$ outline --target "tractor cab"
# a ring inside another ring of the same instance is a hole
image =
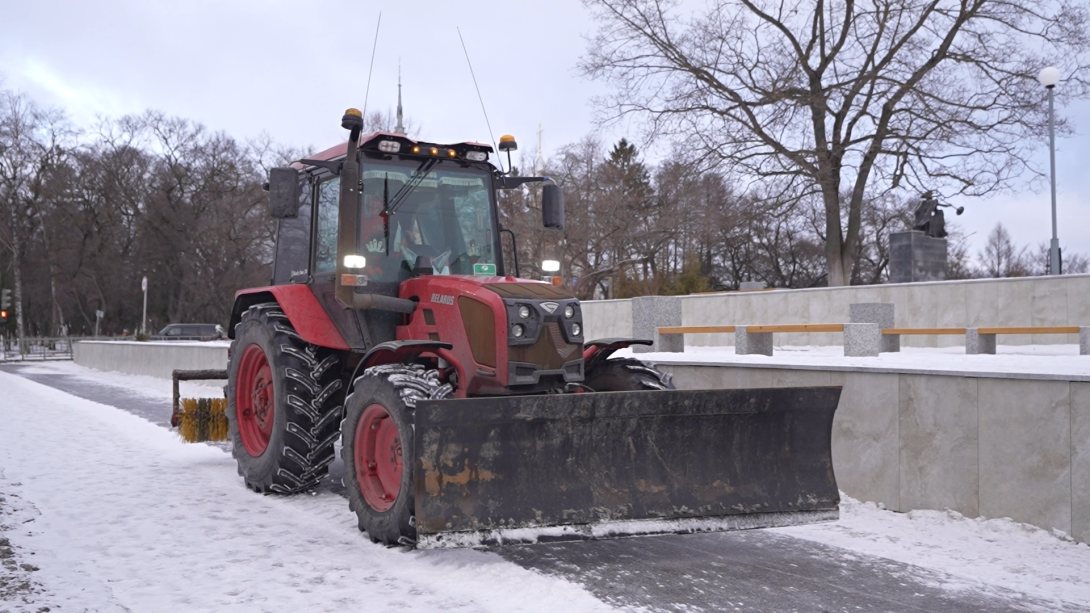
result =
[[[440,144],[418,141],[399,134],[378,132],[330,149],[269,173],[270,213],[279,219],[273,285],[306,283],[348,347],[362,352],[391,339],[405,340],[396,328],[412,324],[412,315],[425,296],[416,291],[406,292],[405,282],[421,276],[465,277],[461,287],[512,282],[510,270],[503,260],[495,191],[535,182],[543,183],[543,222],[546,227],[563,227],[563,206],[558,187],[547,177],[518,177],[505,174],[490,163],[493,147],[475,142]],[[517,147],[512,136],[501,137],[501,150],[509,152]]]

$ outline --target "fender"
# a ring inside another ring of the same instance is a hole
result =
[[[598,339],[585,343],[583,353],[584,371],[587,375],[617,350],[634,345],[645,345],[649,346],[653,344],[653,340],[643,339],[611,338]]]
[[[302,284],[290,284],[240,290],[236,295],[228,331],[229,338],[234,339],[235,335],[234,329],[240,320],[242,313],[252,305],[264,302],[274,302],[278,303],[300,337],[305,341],[314,345],[339,350],[348,350],[349,346],[328,316],[308,285]]]
[[[350,382],[355,381],[361,371],[370,367],[385,364],[409,362],[424,352],[429,352],[438,354],[441,352],[445,354],[454,346],[450,343],[437,341],[411,340],[397,340],[380,343],[370,348],[354,369]]]

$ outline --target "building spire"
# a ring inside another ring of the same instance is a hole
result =
[[[399,60],[398,75],[398,99],[396,115],[397,115],[397,124],[394,129],[395,133],[401,134],[405,134],[405,129],[403,123],[403,114],[401,88],[401,75],[400,62]]]

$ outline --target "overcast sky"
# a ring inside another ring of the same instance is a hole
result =
[[[639,138],[634,125],[596,126],[592,98],[607,90],[582,76],[576,66],[594,26],[580,0],[524,0],[486,3],[421,0],[392,3],[337,1],[285,2],[266,0],[175,0],[170,2],[112,0],[33,2],[22,0],[0,0],[0,87],[25,92],[38,103],[63,109],[78,126],[89,127],[97,116],[119,116],[151,109],[194,120],[243,140],[265,132],[283,144],[319,149],[344,140],[338,121],[346,106],[363,106],[375,25],[381,8],[382,18],[368,104],[370,110],[394,110],[400,62],[406,115],[419,130],[415,137],[440,142],[471,140],[491,142],[456,29],[461,28],[495,135],[514,133],[523,152],[536,149],[539,126],[546,155],[595,131],[607,145],[620,137]],[[1058,142],[1059,234],[1064,250],[1090,253],[1090,103],[1067,108],[1077,133]],[[1018,243],[1036,245],[1051,237],[1050,204],[1047,180],[989,198],[954,201],[967,207],[957,223],[971,234],[972,253],[977,253],[995,222],[1002,220]],[[1047,137],[1042,135],[1037,166],[1048,172]]]

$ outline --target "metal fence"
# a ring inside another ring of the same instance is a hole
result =
[[[72,360],[72,342],[76,339],[69,337],[23,337],[21,344],[18,338],[10,336],[0,336],[0,361],[60,360]]]

